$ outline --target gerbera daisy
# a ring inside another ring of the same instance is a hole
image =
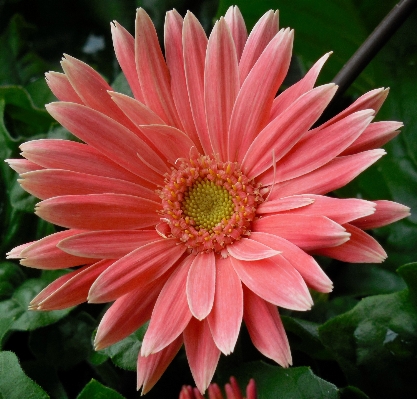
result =
[[[60,101],[45,106],[51,115],[84,143],[61,140],[36,140],[21,145],[23,160],[8,160],[20,175],[22,188],[42,200],[36,207],[36,215],[66,229],[35,242],[19,246],[9,253],[9,258],[21,258],[21,265],[43,269],[77,268],[53,282],[31,301],[31,310],[63,309],[87,301],[94,303],[114,302],[101,320],[94,343],[98,351],[126,337],[150,319],[138,360],[138,386],[145,393],[154,385],[183,344],[197,388],[204,393],[212,378],[221,353],[230,354],[234,349],[243,318],[253,343],[261,353],[285,367],[291,364],[290,347],[276,306],[299,311],[309,310],[313,303],[309,288],[326,293],[332,291],[332,283],[310,254],[314,253],[349,262],[382,262],[386,256],[383,248],[362,230],[382,226],[409,215],[409,208],[393,202],[330,198],[323,195],[346,184],[385,154],[379,147],[396,135],[401,122],[371,122],[389,92],[381,88],[365,94],[344,111],[322,125],[312,128],[338,89],[333,83],[313,88],[318,74],[329,54],[322,57],[300,81],[276,96],[290,64],[294,31],[287,29],[278,30],[278,13],[267,12],[248,35],[239,9],[231,6],[224,18],[217,21],[208,39],[196,17],[190,12],[183,18],[174,10],[166,14],[164,59],[152,21],[142,8],[137,11],[135,39],[117,21],[111,25],[116,56],[131,88],[134,98],[115,92],[94,69],[67,54],[62,61],[63,73],[46,73],[49,86]]]

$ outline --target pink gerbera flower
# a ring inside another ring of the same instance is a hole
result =
[[[95,340],[96,349],[102,349],[122,339],[150,320],[138,360],[138,386],[145,393],[154,385],[183,344],[198,389],[204,393],[212,378],[220,355],[233,352],[243,318],[253,342],[262,354],[285,367],[291,364],[290,347],[276,306],[303,312],[313,306],[309,288],[326,293],[332,291],[332,283],[313,258],[311,252],[350,262],[382,262],[386,256],[383,248],[363,230],[385,225],[409,215],[409,208],[393,202],[330,198],[323,195],[348,183],[385,153],[378,147],[397,135],[401,122],[371,122],[387,95],[387,89],[370,91],[337,116],[317,128],[312,127],[337,91],[334,83],[314,88],[315,80],[329,53],[316,62],[304,78],[276,97],[290,64],[293,30],[278,30],[278,15],[270,10],[260,19],[248,37],[240,11],[232,6],[225,17],[216,22],[209,39],[192,12],[182,18],[175,10],[167,13],[165,27],[165,53],[163,57],[152,21],[143,9],[137,11],[135,39],[116,21],[112,26],[115,52],[135,98],[114,92],[93,68],[67,55],[61,63],[65,73],[47,72],[48,85],[60,101],[46,106],[50,114],[84,143],[61,140],[36,140],[21,145],[23,160],[9,160],[10,165],[21,174],[21,187],[42,200],[36,207],[36,214],[45,220],[68,229],[11,250],[9,258],[21,258],[21,265],[43,269],[77,268],[52,283],[31,301],[31,310],[51,310],[73,306],[85,301],[100,303],[115,301],[101,320]]]

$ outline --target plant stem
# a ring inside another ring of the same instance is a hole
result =
[[[332,81],[337,84],[339,88],[333,101],[344,93],[378,52],[392,36],[417,6],[417,0],[402,0],[396,5],[375,29],[339,72]]]

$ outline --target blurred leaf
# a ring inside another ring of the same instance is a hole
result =
[[[11,19],[5,31],[0,37],[1,46],[0,47],[0,84],[25,84],[36,75],[41,76],[48,68],[47,63],[43,60],[34,52],[30,50],[26,40],[29,35],[31,35],[36,28],[32,25],[27,23],[21,15],[14,15]]]
[[[240,387],[245,387],[251,378],[255,379],[259,399],[275,399],[279,398],[286,399],[307,399],[311,398],[318,399],[338,399],[338,391],[336,386],[314,375],[310,368],[306,367],[295,367],[286,369],[276,366],[272,366],[265,363],[257,361],[257,362],[246,363],[232,370],[228,370],[229,374],[221,377],[225,383],[233,374],[239,382]]]
[[[417,397],[417,387],[415,383],[415,372],[417,365],[417,308],[412,302],[410,296],[410,290],[415,296],[417,288],[417,263],[402,266],[398,271],[406,281],[409,288],[396,293],[365,298],[352,310],[329,321],[319,329],[321,339],[325,346],[334,353],[336,359],[343,370],[350,384],[357,386],[371,397],[385,398],[402,397]]]
[[[120,93],[133,97],[133,94],[131,89],[123,72],[120,72],[112,84],[112,89],[117,92]]]
[[[0,319],[0,351],[3,347],[3,341],[5,338],[7,333],[8,333],[13,322],[13,319],[11,318],[1,316]]]
[[[147,328],[147,323],[135,332],[121,341],[99,352],[104,354],[110,357],[115,365],[123,369],[128,370],[136,370],[138,354],[140,350],[143,338]]]
[[[352,0],[322,0],[319,7],[316,0],[294,0],[290,1],[260,0],[252,1],[242,0],[220,0],[217,18],[225,14],[229,6],[236,5],[240,8],[249,31],[261,16],[270,9],[279,11],[280,27],[289,27],[295,30],[294,52],[304,64],[307,69],[323,55],[330,51],[334,52],[325,66],[320,76],[319,82],[331,82],[334,77],[367,37],[368,32],[364,23],[354,6]],[[356,89],[363,91],[372,88],[374,84],[373,74],[370,67],[355,83]]]
[[[5,351],[7,352],[0,352],[0,397],[7,399],[46,399],[50,396],[44,391],[33,381],[25,375],[19,364],[17,356],[14,353]]]
[[[333,283],[336,288],[337,295],[347,295],[357,297],[361,297],[369,295],[386,294],[399,291],[405,288],[405,283],[397,274],[383,269],[378,266],[368,265],[354,265],[348,264],[340,267],[335,278],[333,278]]]
[[[84,388],[81,393],[77,397],[77,399],[90,399],[92,398],[97,399],[124,399],[124,397],[114,390],[103,385],[96,380],[92,379]]]
[[[44,77],[32,80],[25,87],[25,88],[29,94],[34,104],[41,109],[44,109],[45,104],[56,101],[56,98],[51,91],[48,86]]]
[[[14,263],[5,261],[6,262],[0,262],[0,300],[11,296],[15,287],[19,286],[25,278],[25,276],[21,268]]]
[[[32,332],[29,341],[29,345],[32,352],[38,359],[57,368],[66,370],[88,358],[92,349],[91,336],[95,326],[95,321],[91,316],[84,312],[74,316],[70,315],[55,325],[42,328]]]
[[[13,322],[10,329],[24,331],[33,330],[54,323],[68,314],[73,309],[58,310],[45,312],[28,310],[28,306],[30,302],[47,284],[47,277],[42,277],[37,279],[31,279],[27,280],[15,290],[11,298],[0,302],[0,313],[2,317],[11,319]],[[66,272],[60,271],[54,272],[55,276],[62,275]]]

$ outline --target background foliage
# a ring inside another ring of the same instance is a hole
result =
[[[337,106],[344,107],[365,91],[378,87],[391,87],[391,92],[377,119],[403,121],[405,125],[400,135],[385,147],[389,154],[337,194],[343,197],[394,200],[410,206],[415,213],[408,219],[374,231],[374,235],[388,252],[388,260],[383,265],[351,265],[322,258],[318,260],[335,283],[335,291],[329,295],[315,295],[315,307],[309,312],[282,312],[293,352],[294,367],[285,369],[272,365],[253,348],[244,326],[235,354],[221,359],[214,381],[224,383],[233,373],[243,385],[252,377],[256,379],[260,398],[417,398],[417,386],[414,375],[417,367],[417,262],[417,199],[417,38],[415,32],[417,13],[415,11],[355,82]],[[109,22],[115,19],[132,32],[136,6],[143,6],[154,20],[161,38],[165,11],[174,7],[183,15],[188,8],[195,13],[209,33],[215,16],[223,15],[230,4],[238,4],[250,29],[267,9],[280,9],[280,26],[295,28],[295,52],[287,85],[299,78],[324,52],[335,51],[321,74],[319,83],[329,82],[396,2],[392,0],[254,0],[205,0],[197,4],[188,0],[94,0],[88,1],[2,0],[0,6],[0,159],[17,157],[21,142],[41,138],[70,138],[69,133],[57,125],[45,111],[44,104],[55,100],[44,82],[43,73],[49,70],[60,70],[59,60],[64,52],[84,60],[97,69],[117,89],[123,91],[125,86],[112,50]],[[29,312],[26,307],[32,297],[64,271],[39,271],[18,266],[16,262],[0,261],[0,397],[8,399],[137,398],[134,368],[137,355],[146,326],[120,343],[100,352],[94,352],[91,344],[94,331],[104,311],[100,305],[83,305],[72,309],[45,313]],[[53,226],[33,216],[35,199],[22,191],[16,180],[16,174],[2,161],[0,167],[0,257],[14,246],[40,238],[55,231]],[[193,384],[184,353],[180,352],[156,387],[148,394],[148,398],[177,398],[182,384]]]

